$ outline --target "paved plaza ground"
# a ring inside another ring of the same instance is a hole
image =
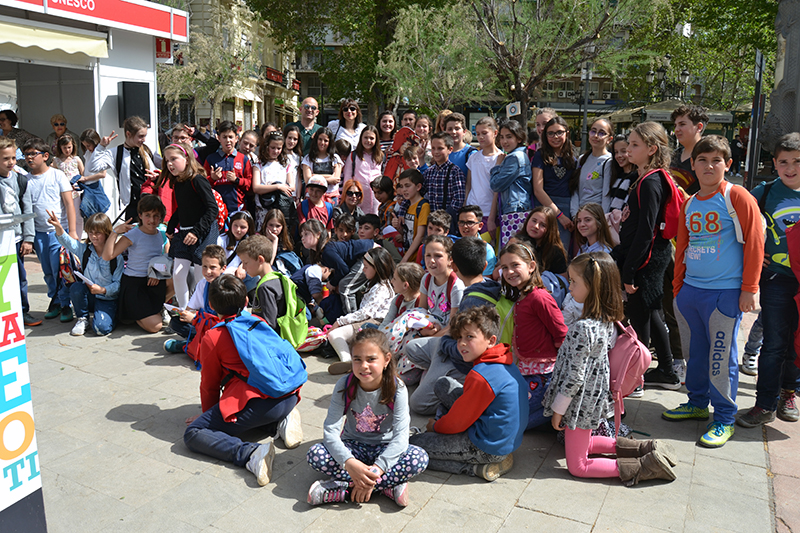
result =
[[[410,505],[403,510],[381,495],[367,503],[311,507],[305,502],[309,485],[321,476],[306,465],[305,454],[310,445],[322,439],[322,425],[336,377],[327,374],[327,361],[313,355],[304,357],[310,374],[300,402],[305,442],[295,450],[278,449],[274,463],[274,480],[262,489],[247,470],[188,452],[182,441],[186,418],[199,413],[199,374],[186,356],[163,353],[164,334],[146,335],[133,326],[122,326],[108,337],[70,337],[70,325],[55,320],[26,330],[34,408],[48,528],[52,533],[81,531],[182,532],[328,531],[367,532],[529,531],[712,532],[732,531],[748,533],[800,531],[800,509],[792,497],[800,485],[799,426],[778,421],[765,430],[737,428],[733,439],[721,449],[707,450],[694,444],[706,426],[701,422],[670,423],[659,418],[661,411],[685,401],[685,393],[647,389],[643,398],[627,400],[627,425],[673,444],[680,456],[676,482],[649,482],[627,489],[617,480],[577,480],[567,472],[563,449],[552,431],[528,432],[516,453],[514,469],[496,482],[429,471],[410,482]],[[41,274],[35,259],[27,260],[33,314],[42,315],[47,303]],[[741,375],[738,405],[747,410],[754,404],[755,379]],[[413,417],[412,425],[425,426],[422,417]],[[746,316],[745,334],[755,314]],[[266,439],[266,434],[254,434],[252,440]]]

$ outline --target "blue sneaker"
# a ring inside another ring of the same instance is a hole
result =
[[[175,354],[184,352],[184,347],[187,341],[178,340],[174,339],[170,339],[165,341],[163,346],[166,352]]]
[[[710,448],[717,448],[723,446],[734,434],[734,424],[724,424],[720,422],[713,422],[708,426],[708,430],[704,435],[700,437],[699,442],[702,446]]]
[[[669,421],[675,421],[690,420],[694,419],[699,420],[708,420],[709,416],[709,410],[707,407],[702,409],[687,402],[673,409],[662,412],[662,418]]]

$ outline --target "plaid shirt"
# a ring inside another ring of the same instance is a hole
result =
[[[426,191],[424,195],[431,206],[431,212],[436,210],[450,208],[455,211],[463,207],[465,200],[465,191],[466,177],[460,168],[448,160],[445,164],[439,165],[435,163],[428,167],[424,174]],[[449,172],[449,181],[448,190],[446,194],[444,189],[448,174]],[[447,205],[445,205],[445,195],[447,198]]]

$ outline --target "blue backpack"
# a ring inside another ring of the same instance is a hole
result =
[[[560,309],[563,308],[563,301],[568,292],[568,284],[564,278],[564,277],[549,271],[543,271],[541,277],[546,289],[550,292]]]
[[[288,276],[290,276],[302,268],[303,264],[298,255],[292,251],[281,251],[277,253],[274,263],[278,270]]]
[[[250,372],[247,378],[232,370],[226,369],[229,373],[222,382],[222,387],[235,376],[272,398],[279,398],[298,390],[307,380],[308,376],[305,363],[290,343],[282,338],[262,319],[243,310],[235,317],[227,319],[213,327],[226,326],[242,361]]]

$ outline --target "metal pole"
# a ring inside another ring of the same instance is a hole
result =
[[[765,65],[765,61],[763,55],[760,50],[756,50],[756,65],[755,70],[756,84],[751,117],[751,126],[748,144],[748,150],[746,164],[747,173],[745,177],[745,186],[749,191],[753,187],[755,178],[757,174],[760,155],[761,145],[758,139],[760,132],[760,128],[764,113],[764,95],[761,94],[762,90],[763,72]]]
[[[581,152],[585,152],[588,148],[588,114],[589,92],[589,81],[591,78],[591,68],[592,64],[590,62],[586,62],[584,72],[584,96],[583,117],[583,121],[581,139]]]

